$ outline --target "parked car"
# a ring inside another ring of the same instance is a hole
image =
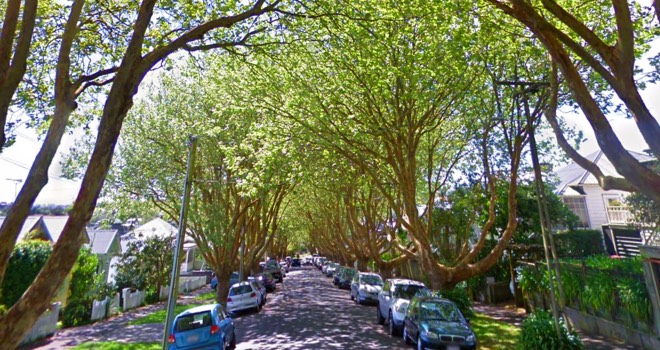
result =
[[[272,274],[268,272],[264,272],[257,274],[255,277],[263,284],[266,289],[267,292],[272,292],[276,290],[276,282]]]
[[[291,264],[287,261],[281,261],[280,264],[281,269],[285,270],[284,271],[284,273],[288,273],[289,271],[289,264]]]
[[[378,324],[384,324],[387,320],[388,332],[392,335],[398,335],[402,329],[407,309],[412,298],[421,290],[425,290],[426,286],[422,282],[406,279],[387,279],[382,289],[378,296],[377,319]]]
[[[257,312],[261,310],[261,300],[258,288],[254,287],[252,283],[247,281],[246,281],[231,285],[227,299],[227,310],[232,313],[249,309],[253,309]]]
[[[301,259],[297,258],[293,258],[291,263],[291,267],[300,267],[302,266],[302,262]]]
[[[252,276],[248,277],[248,282],[249,282],[259,291],[260,297],[260,302],[261,306],[265,305],[267,296],[267,292],[265,287],[261,281]]]
[[[477,349],[477,340],[468,322],[455,304],[449,300],[433,296],[413,297],[406,314],[403,330],[403,337],[406,344],[416,343],[418,349],[472,350]]]
[[[322,273],[327,275],[327,269],[334,263],[331,261],[327,260],[322,264],[321,269]]]
[[[338,285],[339,283],[339,278],[345,267],[338,265],[337,265],[335,270],[332,276],[333,278],[333,283],[334,285]]]
[[[325,271],[324,272],[327,277],[332,277],[337,268],[338,264],[331,262],[325,267]]]
[[[338,286],[341,289],[351,290],[351,283],[353,278],[357,272],[355,269],[347,268],[345,268],[342,272],[339,277],[339,281]]]
[[[239,282],[239,273],[234,271],[230,277],[229,284],[231,286],[234,284]],[[210,287],[215,290],[217,288],[218,282],[217,276],[216,276],[211,280]]]
[[[367,302],[372,302],[374,303],[378,301],[378,294],[381,290],[383,285],[383,280],[377,273],[359,272],[355,274],[355,275],[351,283],[351,291],[350,296],[352,300],[359,304]]]
[[[210,304],[193,308],[185,311],[176,316],[170,329],[168,340],[168,349],[172,350],[179,349],[209,349],[213,348],[222,349],[231,349],[235,348],[236,342],[235,328],[232,320],[227,314],[221,304]]]
[[[283,276],[280,265],[279,264],[276,259],[269,259],[265,264],[262,271],[271,273],[273,277],[278,283],[282,283],[283,281]]]

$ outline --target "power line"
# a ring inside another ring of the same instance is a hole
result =
[[[13,159],[7,157],[3,155],[0,155],[0,159],[4,160],[19,167],[29,171],[31,169],[29,166],[22,163]],[[51,178],[55,180],[64,182],[69,183],[74,183],[75,181],[67,179],[49,172],[48,174],[50,179]]]

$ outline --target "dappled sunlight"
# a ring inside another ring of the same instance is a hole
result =
[[[238,350],[279,349],[301,350],[306,349],[407,349],[401,338],[393,338],[386,334],[385,328],[376,324],[376,311],[374,306],[358,305],[351,301],[348,291],[339,289],[332,284],[332,280],[322,275],[318,270],[306,269],[291,271],[282,289],[277,293],[271,294],[267,303],[261,313],[240,317],[235,320],[237,326]]]

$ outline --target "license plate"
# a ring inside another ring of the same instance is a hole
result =
[[[446,350],[460,350],[460,347],[456,345],[448,345],[446,348]]]
[[[191,343],[194,342],[198,342],[200,337],[198,336],[200,335],[189,335],[187,338],[187,342]]]

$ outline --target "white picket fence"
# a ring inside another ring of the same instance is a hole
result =
[[[137,291],[132,293],[130,288],[126,288],[122,290],[122,294],[123,304],[122,308],[124,311],[141,306],[145,300],[145,291]]]
[[[57,329],[57,325],[60,307],[61,307],[61,303],[57,302],[52,304],[50,309],[45,312],[37,321],[31,329],[29,333],[25,336],[21,343],[22,344],[26,344],[49,335],[54,334]]]
[[[179,284],[178,293],[183,294],[200,288],[206,285],[206,276],[192,276],[190,277],[181,277]],[[161,286],[159,293],[160,300],[164,300],[168,298],[169,294],[169,286]]]

